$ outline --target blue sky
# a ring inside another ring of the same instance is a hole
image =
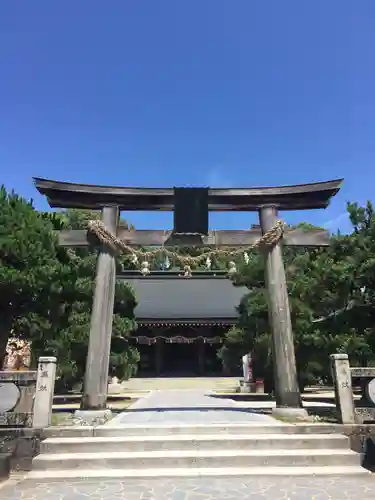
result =
[[[345,201],[350,200],[362,203],[374,198],[375,162],[375,67],[373,63],[375,4],[374,0],[305,0],[143,0],[82,0],[46,1],[2,0],[0,4],[0,182],[29,198],[33,196],[37,209],[48,207],[32,186],[32,176],[77,182],[138,186],[209,185],[213,187],[243,187],[311,182],[345,177],[345,185],[327,210],[284,214],[288,223],[303,220],[336,229],[346,230]],[[212,214],[211,225],[216,228],[245,228],[256,221],[256,214]],[[172,223],[171,214],[134,213],[126,216],[139,228],[169,228]]]

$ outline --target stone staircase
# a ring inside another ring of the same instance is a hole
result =
[[[368,474],[367,470],[360,466],[360,455],[350,450],[348,438],[339,434],[301,433],[302,426],[243,424],[230,424],[192,425],[141,425],[131,424],[120,427],[103,426],[92,428],[85,427],[48,430],[50,436],[41,443],[41,454],[34,458],[33,471],[29,473],[29,478],[46,479],[89,478],[162,477],[292,475]]]

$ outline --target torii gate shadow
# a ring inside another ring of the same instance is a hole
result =
[[[216,412],[220,411],[225,412],[233,412],[265,415],[266,413],[263,409],[249,408],[245,408],[213,406],[182,407],[173,406],[169,407],[163,407],[135,408],[134,409],[130,408],[124,410],[120,412],[121,414],[132,413],[146,413],[155,412],[159,413],[168,412],[180,412],[184,413],[189,412]]]

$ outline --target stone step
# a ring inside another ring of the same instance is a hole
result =
[[[327,434],[339,434],[344,430],[340,426],[327,424],[271,424],[263,423],[243,423],[229,424],[223,423],[201,424],[158,424],[142,425],[129,423],[121,426],[108,424],[101,426],[94,427],[86,426],[64,426],[60,427],[54,426],[44,429],[44,437],[93,437],[91,436],[104,437],[144,436],[144,438],[148,436],[185,435],[201,435],[214,434],[237,435],[259,435],[270,434],[291,435],[295,434],[314,435],[320,435],[322,439],[325,439]]]
[[[233,476],[237,477],[250,476],[258,477],[263,476],[271,477],[274,476],[310,476],[314,475],[319,476],[357,476],[362,477],[371,473],[369,471],[359,466],[317,466],[303,467],[294,466],[290,467],[284,466],[270,467],[245,467],[215,468],[198,468],[194,467],[184,468],[157,468],[149,469],[145,468],[139,469],[80,469],[82,468],[63,470],[35,470],[30,472],[27,477],[28,480],[42,481],[60,481],[64,482],[68,479],[111,479],[134,478],[150,479],[154,478],[195,477],[218,477],[224,477]]]
[[[144,436],[144,438],[148,436],[187,435],[205,435],[210,434],[243,435],[284,434],[293,434],[304,433],[304,431],[299,432],[296,425],[265,423],[260,424],[244,423],[237,423],[233,424],[223,423],[201,424],[152,424],[148,425],[129,423],[121,425],[114,425],[109,422],[107,424],[100,426],[93,427],[89,426],[73,426],[51,427],[44,429],[44,438],[57,437],[91,437],[89,436],[106,437]],[[312,430],[307,432],[309,434],[316,434],[314,426],[310,426]],[[331,426],[327,426],[327,432],[330,432]]]
[[[91,434],[100,437],[145,436],[186,435],[218,434],[235,435],[245,435],[284,434],[288,435],[295,434],[323,434],[332,433],[332,427],[328,424],[318,425],[314,424],[302,425],[265,423],[251,423],[246,422],[230,424],[224,423],[200,424],[155,424],[151,425],[127,424],[120,426],[111,425],[111,423],[101,426],[96,427]],[[71,437],[75,431],[72,429]],[[78,434],[81,431],[77,429]]]
[[[263,450],[234,450],[200,450],[137,452],[72,453],[41,454],[33,459],[33,470],[50,470],[55,469],[62,470],[79,468],[84,469],[103,469],[107,468],[120,469],[161,468],[165,469],[174,468],[186,468],[190,467],[203,468],[274,467],[280,466],[284,467],[339,466],[345,467],[352,466],[359,466],[360,458],[358,454],[350,450],[338,449],[315,450],[307,449],[286,450],[281,449]]]
[[[41,443],[41,453],[63,454],[76,452],[81,453],[124,452],[171,451],[198,450],[237,450],[241,449],[250,450],[284,449],[288,450],[301,449],[348,449],[349,441],[347,437],[337,434],[330,434],[323,439],[318,435],[303,435],[296,434],[292,435],[272,434],[256,435],[252,434],[248,435],[242,434],[229,436],[225,434],[197,435],[136,436],[114,437],[94,437],[48,438]]]

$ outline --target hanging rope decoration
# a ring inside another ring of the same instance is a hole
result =
[[[284,232],[284,222],[280,220],[276,221],[275,225],[250,247],[233,249],[214,249],[202,252],[199,256],[189,256],[180,254],[176,251],[170,250],[165,247],[159,247],[149,251],[140,250],[130,246],[119,239],[109,231],[103,222],[99,220],[93,220],[88,222],[88,230],[95,235],[102,244],[106,245],[116,252],[120,252],[131,256],[132,263],[137,265],[140,261],[140,270],[143,275],[148,275],[151,271],[149,261],[158,257],[167,257],[172,261],[180,264],[183,268],[185,277],[191,277],[192,273],[192,268],[204,263],[209,269],[213,258],[221,257],[234,258],[243,255],[246,265],[249,261],[248,250],[263,249],[274,246],[282,239]],[[234,261],[230,261],[228,264],[229,269],[228,274],[236,274],[236,266]]]

